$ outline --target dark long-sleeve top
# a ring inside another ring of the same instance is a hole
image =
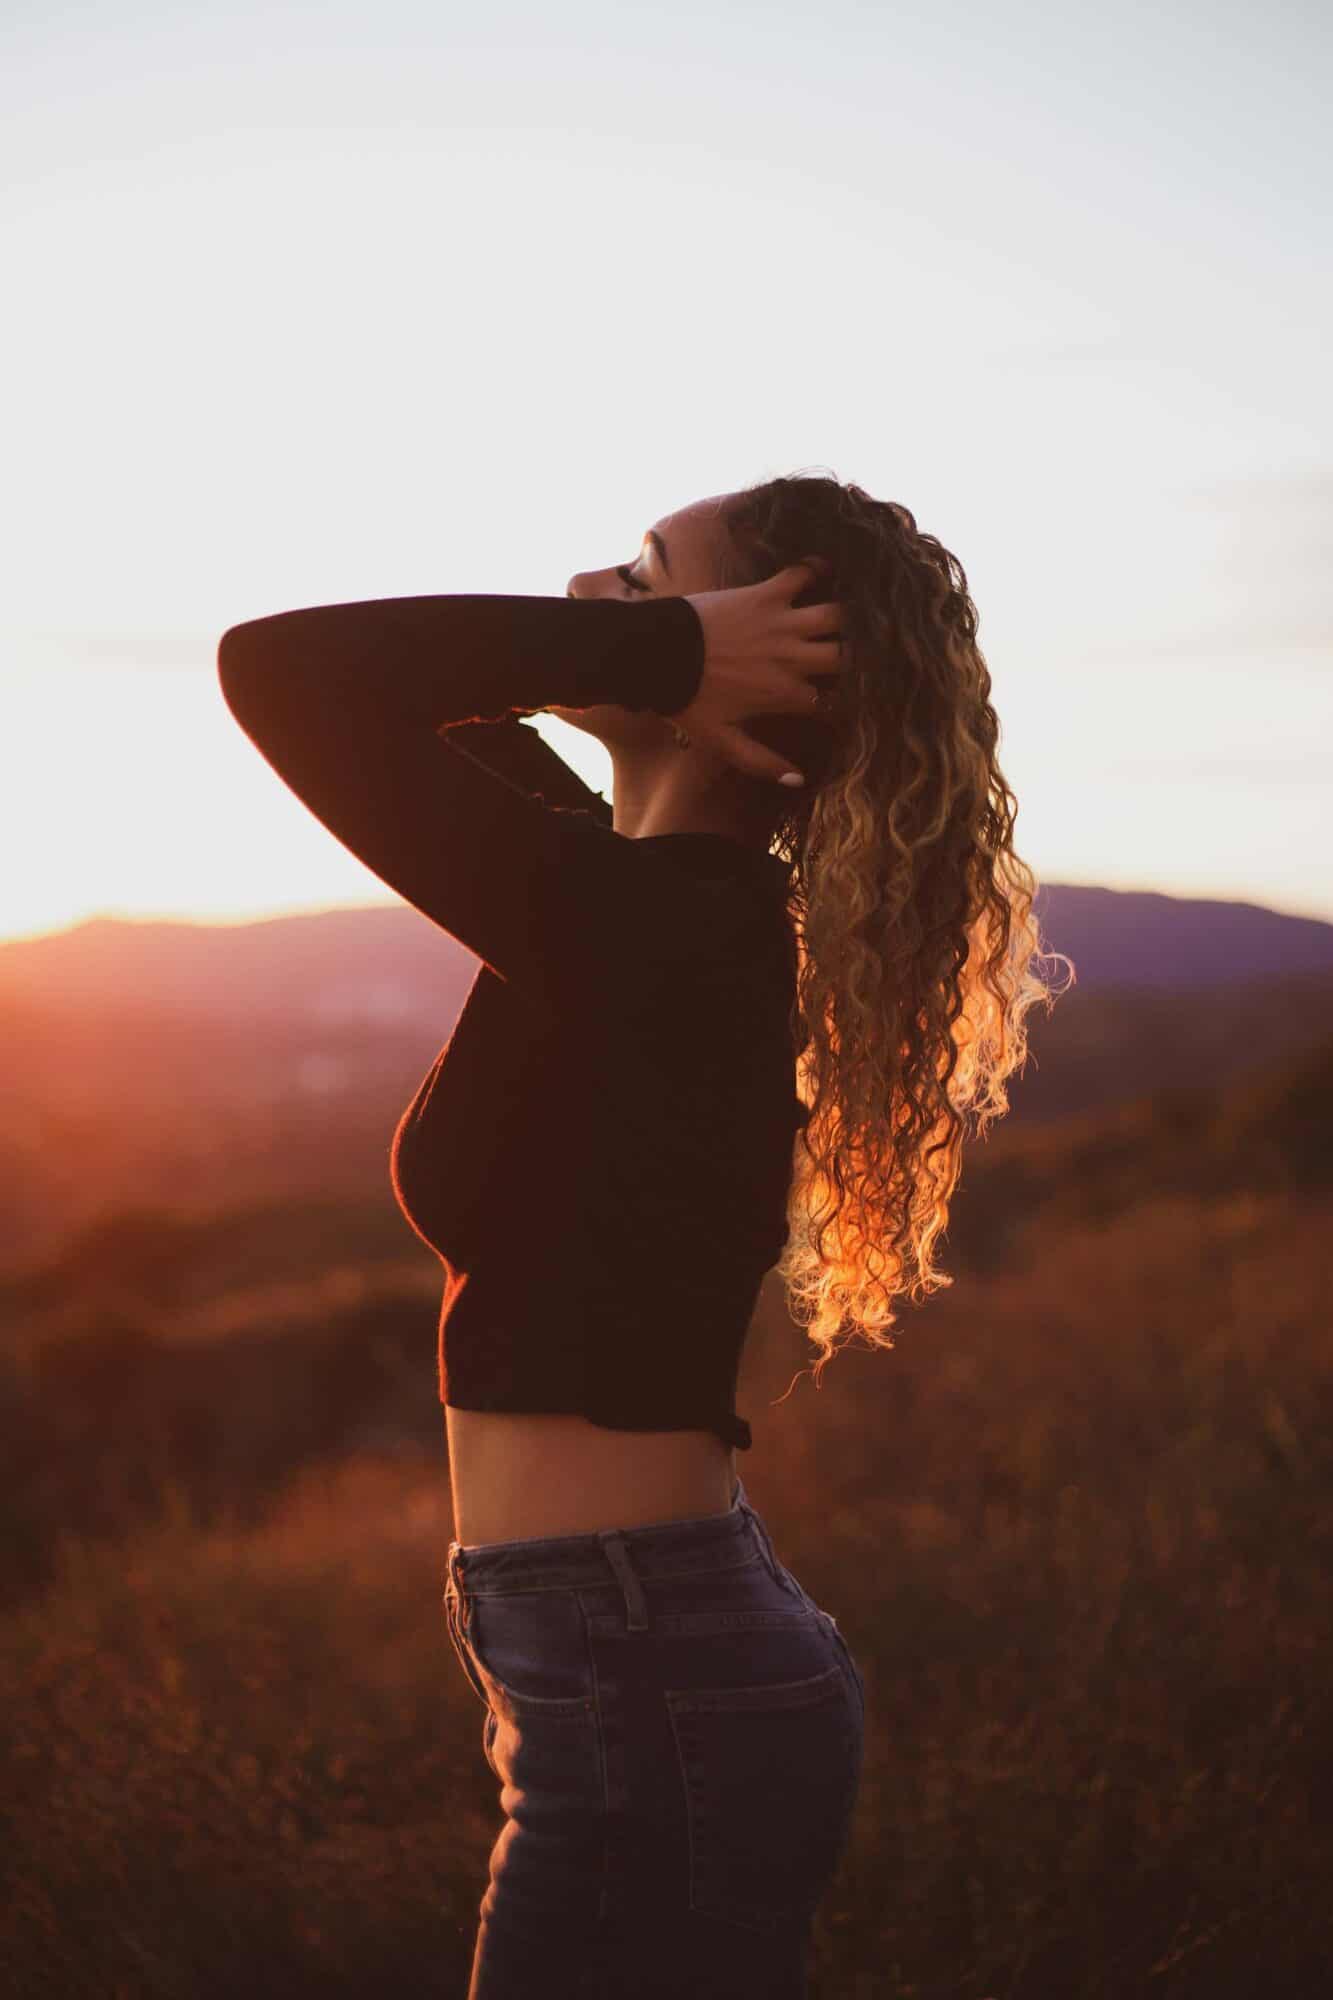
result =
[[[408,1222],[444,1265],[439,1393],[458,1409],[576,1413],[613,1430],[709,1429],[733,1447],[749,1448],[751,1427],[734,1409],[740,1355],[761,1282],[785,1245],[793,1140],[802,1118],[790,1025],[796,969],[783,860],[721,834],[682,832],[632,838],[614,831],[609,808],[518,714],[610,703],[669,716],[688,706],[704,671],[703,625],[685,597],[624,600],[453,594],[352,602],[283,612],[230,627],[218,646],[218,673],[228,708],[265,758],[322,823],[389,886],[481,959],[461,1015],[392,1135],[391,1184]]]

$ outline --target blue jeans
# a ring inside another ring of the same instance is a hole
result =
[[[859,1784],[864,1734],[864,1682],[836,1625],[782,1564],[738,1477],[729,1513],[621,1530],[449,1547],[445,1600],[450,1636],[468,1681],[485,1707],[481,1746],[499,1785],[504,1822],[491,1852],[467,2000],[804,2000],[811,1921],[843,1855]]]

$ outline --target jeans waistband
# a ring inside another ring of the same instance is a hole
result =
[[[448,1552],[448,1579],[455,1592],[472,1598],[521,1590],[564,1588],[618,1581],[624,1590],[632,1625],[639,1625],[643,1608],[637,1580],[649,1577],[703,1572],[737,1567],[757,1548],[776,1578],[780,1568],[766,1528],[748,1500],[742,1480],[736,1474],[730,1510],[724,1514],[588,1533],[466,1545],[451,1540]]]

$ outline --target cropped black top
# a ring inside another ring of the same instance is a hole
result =
[[[232,714],[275,770],[328,829],[389,885],[482,960],[460,1018],[395,1129],[388,1159],[394,1191],[408,1221],[444,1264],[439,1386],[445,1404],[472,1410],[577,1413],[616,1430],[710,1429],[731,1447],[750,1447],[750,1426],[734,1409],[740,1355],[761,1282],[785,1245],[793,1140],[802,1118],[790,1025],[796,966],[782,859],[719,834],[682,832],[635,838],[614,831],[610,809],[515,712],[606,703],[672,715],[688,705],[704,671],[703,626],[684,596],[629,600],[457,594],[365,601],[288,611],[231,627],[218,645],[219,683]]]

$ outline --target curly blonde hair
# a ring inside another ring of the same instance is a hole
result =
[[[787,1246],[777,1267],[792,1315],[818,1350],[815,1381],[843,1336],[891,1349],[895,1298],[918,1302],[954,1281],[932,1263],[959,1177],[968,1113],[977,1136],[1009,1108],[1005,1080],[1027,1061],[1025,1014],[1068,988],[1051,989],[1033,967],[1043,953],[1033,906],[1036,878],[1012,847],[1017,805],[995,756],[1000,731],[963,565],[903,507],[820,472],[761,481],[729,497],[724,514],[723,587],[758,581],[810,554],[830,560],[830,580],[800,593],[797,604],[836,596],[842,607],[843,667],[823,719],[759,718],[754,736],[790,755],[809,780],[776,822],[773,845],[788,863],[798,976],[792,1019],[799,1097],[809,1117],[796,1139]]]

